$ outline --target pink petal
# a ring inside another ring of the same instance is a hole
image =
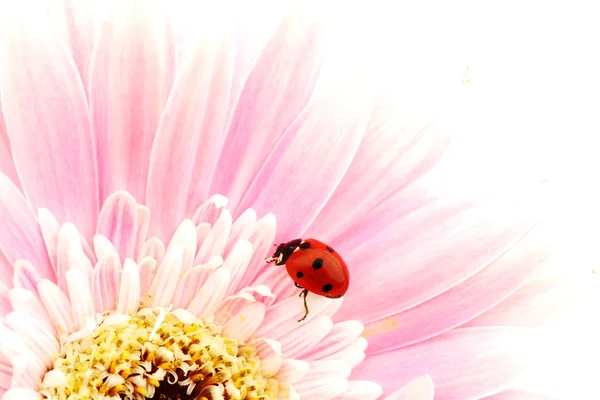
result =
[[[226,245],[231,230],[232,222],[232,217],[228,210],[223,210],[216,222],[215,222],[206,238],[198,249],[194,262],[196,264],[207,263],[212,257],[221,255]]]
[[[188,271],[192,266],[196,253],[197,240],[196,235],[196,228],[193,222],[188,219],[184,219],[179,225],[172,237],[167,248],[167,254],[173,247],[179,247],[182,251],[182,274]]]
[[[153,307],[164,307],[171,304],[179,280],[182,273],[182,265],[183,249],[174,247],[167,252],[163,261],[158,267],[149,290],[150,304]]]
[[[11,382],[13,373],[13,368],[11,364],[10,359],[2,354],[0,354],[0,396],[3,396],[6,392],[11,386]]]
[[[255,300],[261,302],[269,307],[274,303],[275,297],[267,286],[263,285],[259,285],[254,287],[246,287],[237,294],[243,294],[250,293]]]
[[[215,322],[223,326],[229,321],[240,311],[245,307],[256,302],[256,300],[252,294],[247,292],[239,292],[234,295],[226,297],[223,300],[219,305],[215,313],[214,318]]]
[[[449,219],[456,215],[464,214],[474,205],[474,201],[464,201],[464,196],[458,201],[454,195],[442,195],[422,185],[410,185],[387,199],[382,199],[381,203],[370,210],[356,217],[349,226],[344,221],[340,221],[340,225],[347,228],[341,232],[337,229],[338,222],[328,230],[316,232],[313,227],[308,227],[312,232],[338,251],[347,259],[358,245],[374,239],[383,229],[390,229],[388,236],[392,233],[389,222],[402,224],[394,230],[399,233],[403,232],[404,236],[393,240],[395,246],[411,239],[408,229],[399,229],[407,224],[405,218],[409,221],[414,221],[413,231],[417,231],[414,226],[422,230],[427,219],[430,225],[436,221],[441,224],[445,219]],[[391,248],[391,244],[380,245],[381,239],[371,246],[381,246],[383,250]],[[315,219],[314,224],[321,226],[319,220],[323,215]],[[309,231],[303,237],[308,237]],[[419,222],[413,220],[421,218]]]
[[[92,293],[94,301],[95,311],[99,313],[116,309],[120,288],[122,276],[122,269],[121,264],[117,255],[113,255],[100,260],[93,270],[92,280],[91,281]]]
[[[128,190],[138,202],[145,202],[150,153],[158,124],[171,87],[169,76],[172,34],[165,21],[166,16],[159,4],[136,1],[124,3],[111,3],[105,20],[101,22],[93,53],[90,80],[90,106],[96,141],[101,201],[116,190]]]
[[[260,325],[264,317],[266,308],[264,304],[259,302],[256,302],[248,305],[235,314],[223,327],[223,332],[227,337],[231,337],[244,342],[248,340]]]
[[[5,174],[15,185],[20,191],[21,189],[20,179],[19,177],[14,163],[10,141],[7,133],[3,114],[2,113],[1,102],[0,104],[0,173]]]
[[[38,222],[28,203],[16,186],[4,175],[0,173],[0,209],[0,219],[3,225],[0,231],[0,250],[9,262],[13,263],[18,259],[24,259],[29,260],[43,277],[54,280],[55,274],[48,256]]]
[[[309,364],[305,361],[287,358],[283,362],[281,368],[278,372],[276,377],[281,381],[283,381],[294,384],[299,381],[305,376],[309,369]]]
[[[377,384],[373,382],[367,381],[348,381],[348,390],[341,395],[335,398],[337,400],[374,400],[378,399],[382,395],[382,391],[381,387]]]
[[[73,324],[73,318],[71,304],[67,295],[55,284],[47,280],[44,280],[39,283],[37,289],[41,300],[44,305],[46,311],[52,322],[57,328],[59,338],[62,343],[70,331]]]
[[[54,30],[50,29],[48,23],[38,9],[34,10],[22,3],[13,3],[14,7],[1,13],[6,17],[2,23],[6,36],[1,58],[6,60],[0,82],[3,98],[11,100],[3,104],[7,131],[11,142],[13,155],[25,194],[35,209],[43,207],[52,210],[60,223],[73,222],[87,239],[91,236],[94,229],[98,206],[96,167],[86,98],[83,86],[73,60]]]
[[[97,259],[96,254],[95,254],[87,240],[80,235],[81,243],[83,252],[89,261],[90,263],[95,264],[97,263]]]
[[[44,325],[39,322],[35,317],[25,313],[19,312],[11,312],[5,316],[4,320],[7,326],[13,330],[21,339],[45,364],[47,368],[51,368],[54,360],[55,354],[59,352],[60,348],[59,343],[51,332],[46,330]]]
[[[0,280],[0,315],[4,315],[11,311],[12,311],[13,307],[11,304],[10,298],[9,297],[10,289],[6,283],[4,281]]]
[[[346,321],[334,324],[332,329],[327,336],[308,353],[304,358],[307,360],[316,360],[336,353],[342,350],[354,342],[360,335],[363,331],[363,325],[357,321]]]
[[[288,298],[268,308],[263,324],[257,330],[255,337],[266,337],[278,339],[290,334],[291,331],[299,327],[308,323],[322,314],[325,309],[332,303],[332,300],[321,296],[312,295],[310,292],[306,300],[310,310],[310,312],[304,321],[297,322],[305,313],[302,299],[297,297]]]
[[[323,309],[322,314],[331,317],[333,317],[337,312],[340,308],[343,303],[344,299],[342,296],[341,298],[333,299],[329,299],[331,300],[327,306]]]
[[[226,297],[219,306],[215,314],[215,321],[222,325],[225,324],[232,319],[234,315],[241,311],[244,308],[256,302],[263,304],[268,309],[273,304],[274,298],[268,287],[264,286],[248,287],[238,292],[234,295]]]
[[[318,316],[310,321],[297,327],[285,335],[277,338],[281,344],[283,353],[288,358],[300,358],[305,354],[310,351],[310,349],[322,340],[330,331],[333,325],[330,318],[326,316]],[[272,337],[272,335],[264,335],[267,337]]]
[[[38,400],[42,399],[41,395],[36,391],[31,389],[23,388],[14,388],[9,390],[3,395],[2,399],[7,400]]]
[[[138,205],[137,210],[137,225],[136,240],[134,250],[134,258],[138,259],[141,250],[143,245],[146,241],[150,223],[150,210],[146,206],[142,206]]]
[[[557,400],[557,398],[548,397],[544,395],[525,391],[517,390],[506,390],[499,393],[489,396],[484,397],[483,400]]]
[[[147,205],[156,213],[151,224],[151,232],[160,237],[169,237],[175,229],[174,223],[191,214],[195,208],[210,195],[208,186],[215,167],[222,143],[225,130],[230,93],[233,57],[232,50],[232,28],[228,21],[218,18],[210,23],[211,29],[207,30],[196,45],[196,50],[182,65],[160,122],[151,154],[147,193]],[[177,185],[173,181],[173,176],[177,176]]]
[[[261,51],[270,38],[270,37],[277,28],[282,19],[289,11],[289,6],[288,2],[269,2],[264,5],[262,4],[241,2],[236,4],[236,9],[229,11],[235,13],[235,26],[236,30],[235,45],[235,62],[232,78],[231,100],[229,110],[234,109],[241,90],[249,73]],[[264,13],[264,6],[268,6],[269,12]]]
[[[327,356],[323,356],[320,360],[337,360],[342,361],[349,365],[352,369],[353,368],[360,364],[365,358],[365,351],[368,345],[367,341],[364,337],[359,337],[353,342],[349,345],[336,353],[331,354]]]
[[[281,347],[277,341],[263,338],[258,338],[250,341],[249,345],[253,347],[257,350],[257,353],[261,360],[261,370],[264,375],[269,376],[275,375],[280,371],[284,360],[281,355]]]
[[[436,164],[448,141],[446,132],[442,131],[443,125],[433,121],[433,113],[423,113],[411,103],[414,99],[401,90],[392,90],[388,88],[378,96],[362,142],[344,177],[328,202],[305,234],[306,237],[322,237],[332,241],[352,227],[361,225],[364,218],[369,218],[368,213],[385,199],[395,195],[417,180]]]
[[[109,257],[113,257],[115,256],[119,259],[119,255],[112,243],[105,237],[101,235],[97,234],[93,238],[94,251],[100,261],[101,260]]]
[[[37,382],[40,376],[44,374],[47,369],[43,362],[38,355],[33,352],[25,342],[26,338],[23,338],[10,329],[4,323],[0,323],[0,336],[2,339],[0,342],[0,353],[9,360],[12,368],[12,374],[10,387],[17,388],[32,388],[37,387]]]
[[[286,299],[294,295],[294,293],[298,294],[301,291],[296,287],[295,287],[284,266],[277,266],[273,263],[265,264],[264,259],[258,261],[258,272],[255,278],[251,283],[252,286],[264,284],[270,287],[271,291],[275,294],[278,299]],[[269,248],[271,254],[275,248],[272,244]]]
[[[82,272],[87,278],[91,278],[93,267],[90,261],[82,250],[76,249],[72,249],[69,253],[69,270],[76,270]]]
[[[94,39],[94,31],[95,25],[92,18],[93,4],[91,0],[65,0],[57,2],[52,2],[50,6],[56,6],[55,12],[59,23],[65,24],[65,38],[80,75],[84,88],[88,90],[89,70]]]
[[[276,222],[275,218],[272,214],[268,214],[256,222],[253,232],[249,236],[248,240],[252,243],[253,251],[252,259],[251,260],[246,271],[239,284],[240,287],[248,286],[256,276],[267,264],[263,261],[266,257],[271,255],[274,249],[274,240],[276,229]]]
[[[87,326],[89,318],[95,318],[94,303],[90,287],[89,279],[85,274],[80,271],[74,270],[69,270],[66,277],[69,296],[71,300],[72,312],[74,317],[75,327],[76,330],[82,330]]]
[[[57,271],[58,263],[58,244],[61,227],[49,210],[42,208],[38,209],[38,218],[40,227],[47,251],[55,272]]]
[[[156,272],[156,268],[158,264],[156,260],[149,256],[144,258],[139,262],[140,286],[140,296],[143,302],[146,302],[149,291]]]
[[[122,278],[121,282],[120,291],[117,304],[117,312],[123,314],[134,314],[138,310],[140,302],[140,272],[135,262],[130,259],[126,259],[123,266]]]
[[[213,272],[205,283],[192,300],[187,308],[189,311],[199,317],[207,317],[213,315],[218,305],[222,300],[229,285],[230,279],[230,272],[226,269],[220,268]]]
[[[462,325],[464,327],[505,325],[531,327],[549,326],[561,321],[561,317],[572,315],[573,310],[580,309],[584,302],[588,300],[585,294],[590,292],[588,287],[591,282],[588,276],[571,278],[563,276],[556,276],[538,277],[534,276],[509,297],[478,317]]]
[[[195,210],[192,217],[192,221],[197,225],[201,225],[203,223],[207,223],[212,226],[218,219],[223,211],[225,210],[228,203],[228,199],[222,195],[216,194],[209,198],[201,205]]]
[[[391,209],[389,214],[384,213],[338,244],[331,244],[344,258],[350,269],[351,282],[342,307],[335,318],[341,320],[352,318],[368,322],[409,309],[446,291],[485,268],[509,249],[530,230],[535,216],[511,205],[485,204],[473,208],[467,203],[452,204],[451,198],[445,198],[422,208],[396,221]],[[527,271],[514,271],[518,275],[528,275]]]
[[[39,273],[35,267],[28,261],[24,260],[17,260],[13,266],[13,287],[22,288],[29,290],[36,291],[36,286],[43,278]]]
[[[417,378],[410,382],[406,385],[386,398],[386,400],[434,400],[434,384],[428,376],[422,376],[424,377]]]
[[[9,283],[12,284],[13,267],[11,263],[7,260],[6,256],[0,251],[0,280],[4,285],[8,287]]]
[[[198,249],[202,247],[202,245],[210,233],[211,229],[211,224],[204,222],[202,222],[196,226],[196,235],[197,243],[196,248]]]
[[[227,295],[231,295],[237,291],[239,283],[247,268],[252,256],[252,244],[245,240],[239,240],[230,255],[226,259],[222,267],[228,269],[231,274],[231,280],[230,285],[227,291]]]
[[[70,223],[65,223],[60,227],[57,249],[57,282],[62,291],[66,291],[66,274],[70,267],[70,255],[71,251],[75,251],[82,252],[82,247],[80,237],[76,227]]]
[[[491,394],[504,387],[521,375],[542,351],[536,345],[536,333],[526,328],[495,327],[491,328],[474,328],[456,329],[440,336],[411,346],[369,356],[357,367],[353,370],[351,378],[373,380],[381,383],[385,394],[390,394],[398,387],[406,384],[418,376],[429,375],[435,384],[436,397],[445,398],[476,398]]]
[[[332,399],[347,391],[348,387],[348,382],[345,378],[339,377],[328,377],[320,380],[312,381],[304,381],[294,384],[294,388],[302,398],[327,400]]]
[[[414,307],[390,317],[367,324],[364,337],[369,337],[370,344],[367,353],[372,354],[412,344],[432,337],[461,325],[504,300],[517,290],[551,255],[551,240],[547,227],[541,226],[531,232],[512,248],[481,271],[445,292]],[[529,315],[554,313],[546,308],[532,307],[528,302]],[[495,325],[514,325],[503,319],[497,319]],[[564,299],[556,296],[562,293],[555,293],[554,300]]]
[[[224,253],[224,258],[228,255],[236,244],[238,240],[247,240],[251,233],[254,231],[257,217],[256,212],[252,209],[247,209],[233,222],[231,232],[229,236],[228,242],[225,248]]]
[[[127,192],[122,191],[111,194],[105,201],[99,215],[98,220],[97,233],[103,235],[114,245],[122,260],[133,257],[136,244],[136,234],[138,230],[137,221],[138,207],[135,199]]]
[[[173,304],[175,308],[186,307],[190,304],[191,301],[198,292],[215,269],[221,265],[221,263],[209,263],[207,264],[195,266],[188,271],[180,278],[174,295]]]
[[[370,98],[360,85],[348,85],[346,80],[339,77],[339,81],[329,82],[323,93],[308,106],[289,127],[274,148],[253,181],[246,190],[237,210],[253,207],[259,213],[272,212],[276,217],[286,215],[286,218],[279,219],[276,240],[280,241],[301,236],[326,203],[346,172],[361,142],[368,114]],[[361,78],[343,75],[345,79]],[[290,216],[289,209],[295,210]]]
[[[320,39],[323,34],[323,23],[314,15],[320,11],[309,7],[301,7],[281,24],[262,53],[258,57],[246,80],[237,102],[210,188],[209,193],[222,193],[227,195],[233,210],[239,210],[238,215],[243,211],[238,205],[245,192],[254,179],[271,152],[290,125],[306,105],[312,93],[321,65],[323,57]],[[238,167],[244,165],[243,170]]]
[[[36,318],[36,320],[44,326],[47,331],[56,334],[56,326],[52,324],[49,316],[39,298],[31,291],[21,288],[12,288],[9,293],[10,303],[14,311],[28,314]],[[2,314],[6,315],[7,313]]]
[[[149,257],[157,261],[158,265],[161,263],[165,255],[166,250],[162,241],[155,237],[148,240],[143,244],[139,254],[138,259],[142,260],[147,257]]]
[[[307,373],[303,378],[302,381],[320,380],[321,378],[332,377],[336,376],[346,378],[350,375],[351,370],[349,366],[342,361],[336,360],[319,360],[315,361],[309,361],[309,369]]]

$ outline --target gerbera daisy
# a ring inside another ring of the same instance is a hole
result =
[[[543,270],[556,240],[540,214],[525,204],[458,195],[442,188],[436,163],[447,146],[445,129],[384,89],[375,90],[361,63],[343,56],[346,48],[326,39],[333,22],[303,7],[293,10],[272,32],[256,54],[244,47],[247,42],[229,13],[206,13],[194,31],[179,37],[161,3],[138,1],[115,2],[95,10],[87,2],[55,2],[48,9],[33,1],[5,3],[2,12],[0,84],[2,107],[0,137],[0,391],[6,399],[379,399],[458,399],[509,396],[512,383],[538,358],[539,329],[564,314],[565,308],[547,311],[575,293],[573,281],[549,276]],[[342,255],[350,270],[350,289],[337,300],[309,293],[306,319],[302,301],[285,268],[264,263],[279,243],[306,237],[320,238]],[[530,309],[530,301],[545,292],[543,308]]]

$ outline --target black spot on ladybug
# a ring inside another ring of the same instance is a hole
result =
[[[325,284],[322,289],[323,292],[326,293],[332,290],[333,286],[330,284]]]
[[[317,258],[313,261],[312,268],[316,270],[322,268],[323,264],[323,259],[319,258]]]
[[[302,278],[304,275],[304,273],[302,272],[297,272],[296,275],[297,278]]]
[[[326,248],[328,251],[333,253],[334,251],[334,249],[328,245],[326,245]]]
[[[310,242],[302,242],[299,246],[299,247],[301,250],[305,250],[309,248],[310,248],[311,245]]]

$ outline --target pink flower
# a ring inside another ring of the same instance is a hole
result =
[[[516,398],[527,395],[511,386],[540,356],[540,329],[557,320],[573,305],[578,283],[565,272],[553,277],[543,268],[551,259],[554,234],[538,213],[525,205],[458,195],[439,186],[441,167],[436,164],[448,146],[444,128],[410,109],[410,99],[391,91],[374,91],[361,62],[325,40],[330,21],[316,16],[316,10],[295,9],[274,31],[262,50],[254,54],[237,24],[219,11],[205,16],[194,35],[182,37],[174,33],[164,10],[143,1],[111,5],[101,19],[83,2],[65,0],[64,9],[7,4],[3,15],[0,78],[3,119],[0,129],[0,375],[0,393],[7,399],[67,398],[69,394],[138,399],[185,394],[203,399],[263,398],[348,399],[439,399]],[[285,268],[264,264],[274,245],[301,237],[321,238],[337,250],[350,267],[351,287],[341,300],[309,294],[310,314],[302,321],[303,304]]]

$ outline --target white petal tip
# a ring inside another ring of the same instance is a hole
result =
[[[46,373],[43,379],[42,386],[44,388],[51,388],[63,385],[66,383],[67,378],[65,374],[59,370],[51,370]]]
[[[179,320],[185,324],[192,324],[196,319],[196,317],[191,313],[187,310],[183,309],[176,309],[171,312],[171,314],[172,314],[178,318]]]
[[[228,198],[224,196],[219,194],[212,195],[209,201],[213,202],[217,208],[221,208],[226,206],[228,203]]]

